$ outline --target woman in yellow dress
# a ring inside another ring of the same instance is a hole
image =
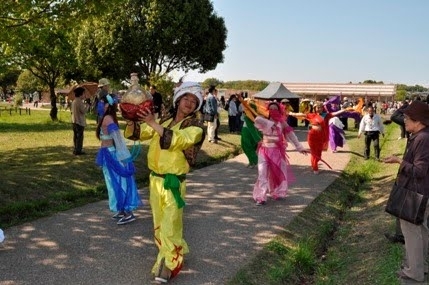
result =
[[[203,103],[203,91],[200,85],[194,82],[184,82],[179,86],[175,88],[173,100],[173,111],[171,115],[158,121],[149,109],[141,110],[137,114],[142,123],[140,131],[140,141],[151,139],[148,152],[148,167],[151,171],[149,188],[150,192],[149,200],[152,210],[155,242],[159,250],[156,262],[152,269],[156,281],[166,283],[180,272],[183,265],[184,255],[189,252],[187,244],[183,238],[183,210],[186,191],[186,176],[195,160],[196,155],[202,144],[205,136],[203,126],[197,112]],[[131,122],[125,130],[125,137],[132,136],[135,124]]]

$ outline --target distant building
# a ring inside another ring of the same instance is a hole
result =
[[[340,95],[341,98],[346,97],[354,101],[361,97],[367,100],[376,100],[381,102],[388,101],[394,101],[396,93],[396,84],[355,84],[351,83],[347,84],[339,83],[283,83],[284,86],[292,92],[299,95],[304,98],[321,101],[333,95]]]
[[[354,102],[359,98],[363,98],[367,101],[371,100],[383,102],[386,101],[394,101],[396,93],[396,84],[365,84],[343,83],[291,83],[282,83],[287,89],[293,93],[299,95],[303,99],[307,99],[323,101],[324,99],[334,95],[339,95],[343,98],[346,97]],[[237,94],[241,92],[246,92],[249,98],[251,98],[260,91],[250,90],[240,90],[219,88],[218,96],[224,96],[226,100],[233,94]],[[426,98],[427,94],[423,94],[422,98]]]

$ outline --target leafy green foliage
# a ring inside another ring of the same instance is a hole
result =
[[[14,99],[13,97],[14,101],[14,105],[17,106],[22,106],[23,102],[23,95],[21,94],[15,94]]]
[[[413,101],[416,96],[419,96],[418,93],[423,92],[428,92],[429,90],[429,89],[419,85],[412,86],[408,86],[404,84],[398,84],[397,87],[397,91],[395,99],[399,101],[401,101],[407,99],[413,99]]]
[[[8,90],[13,90],[17,80],[20,73],[20,69],[11,68],[7,68],[1,69],[0,67],[0,86],[1,88],[0,93],[6,94]]]
[[[107,7],[110,7],[112,3],[118,3],[117,0],[90,1],[80,0],[67,0],[53,1],[49,0],[33,1],[5,1],[0,12],[0,38],[5,39],[0,46],[1,59],[0,64],[0,73],[5,72],[11,64],[20,68],[29,70],[33,75],[41,80],[45,86],[49,88],[52,107],[50,115],[53,120],[57,119],[55,88],[63,78],[79,77],[82,73],[79,69],[74,52],[74,47],[70,35],[70,31],[77,27],[81,19],[89,15],[96,15]]]
[[[58,20],[72,22],[77,18],[83,17],[103,11],[113,3],[118,3],[118,0],[60,0],[56,1],[48,0],[40,0],[36,1],[26,0],[21,1],[2,1],[2,9],[0,9],[0,32],[15,31],[14,29],[31,25],[34,26],[38,25],[43,26],[48,21],[54,21]]]
[[[269,83],[268,81],[254,80],[245,80],[241,81],[228,81],[220,85],[219,88],[223,88],[241,90],[249,90],[260,91],[267,87]]]
[[[407,95],[407,91],[403,89],[401,90],[397,90],[396,93],[395,99],[398,101],[402,101],[406,99]]]
[[[404,90],[408,92],[422,92],[429,91],[429,88],[425,88],[425,87],[419,85],[409,86],[402,84],[398,84],[397,86],[397,90]]]
[[[76,37],[78,42],[76,47],[79,64],[90,69],[91,74],[102,74],[107,77],[116,78],[127,78],[132,71],[144,75],[143,79],[149,82],[152,75],[161,75],[176,70],[186,70],[197,69],[202,72],[214,69],[218,63],[223,62],[223,52],[226,47],[226,36],[227,32],[223,19],[214,13],[212,3],[207,0],[178,1],[162,0],[129,0],[121,2],[119,10],[118,4],[99,17],[93,17],[84,22]]]
[[[366,84],[384,84],[384,83],[383,81],[369,80],[364,80],[363,83]]]
[[[173,88],[174,90],[175,84],[172,78],[166,74],[160,76],[158,75],[152,75],[151,78],[151,85],[155,85],[156,86],[159,93],[163,96],[163,100],[164,104],[167,103],[169,97],[172,97],[173,93]]]
[[[221,86],[223,85],[223,81],[220,80],[216,78],[209,78],[205,79],[202,83],[202,87],[207,89],[208,88],[211,86]]]
[[[37,90],[42,90],[44,85],[40,80],[40,79],[35,76],[28,70],[24,70],[19,76],[17,81],[16,82],[16,86],[17,92],[24,93],[32,93]]]

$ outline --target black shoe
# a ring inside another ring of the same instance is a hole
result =
[[[223,140],[221,138],[217,137],[214,138],[217,140]]]
[[[73,154],[78,155],[86,155],[86,153],[82,151],[83,152],[76,152]]]
[[[405,244],[405,241],[403,236],[401,235],[385,233],[384,236],[385,234],[385,236],[390,242],[395,243],[400,243]]]

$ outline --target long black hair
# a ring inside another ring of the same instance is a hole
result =
[[[117,113],[118,111],[118,104],[116,100],[112,103],[112,105],[108,102],[107,97],[108,96],[114,96],[109,94],[105,96],[104,95],[101,99],[100,97],[100,101],[104,103],[104,104],[108,104],[107,110],[105,111],[101,120],[99,120],[96,131],[96,136],[100,141],[100,137],[101,127],[105,117],[108,115],[110,115],[113,119],[114,122],[118,125]]]

